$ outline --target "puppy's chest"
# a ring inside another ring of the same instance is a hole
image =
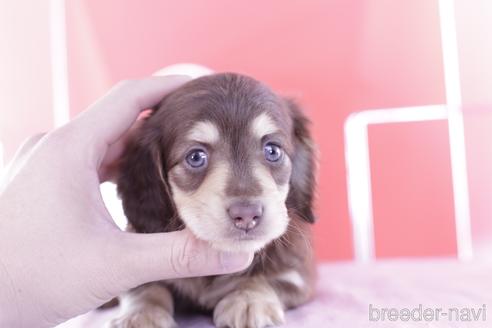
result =
[[[245,277],[230,275],[224,275],[220,276],[178,279],[165,281],[166,285],[170,286],[173,292],[174,296],[182,301],[184,308],[197,306],[206,310],[212,310],[219,301],[228,294],[235,290],[247,278]]]

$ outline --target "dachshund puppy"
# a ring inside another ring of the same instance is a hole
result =
[[[313,144],[307,127],[308,121],[294,103],[278,96],[263,84],[249,77],[232,73],[223,73],[202,77],[191,81],[165,97],[130,140],[121,163],[118,189],[131,229],[141,233],[169,232],[187,228],[199,239],[209,242],[212,247],[228,251],[255,251],[255,257],[249,268],[241,273],[157,282],[138,287],[121,298],[122,309],[120,317],[110,323],[110,327],[174,327],[173,311],[176,306],[212,311],[216,327],[264,327],[284,322],[284,311],[306,302],[312,296],[315,277],[309,225],[315,220],[312,210],[314,175]]]

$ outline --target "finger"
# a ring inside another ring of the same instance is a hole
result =
[[[118,172],[120,163],[119,160],[127,144],[128,139],[140,126],[143,121],[139,118],[117,141],[110,145],[107,150],[101,165],[99,169],[99,180],[102,182],[110,181],[115,182],[116,177],[118,176]]]
[[[152,281],[188,277],[213,275],[231,273],[243,270],[249,266],[253,258],[253,254],[240,252],[234,253],[222,252],[211,248],[209,244],[196,238],[187,230],[168,233],[148,234],[139,234],[123,233],[127,237],[125,241],[125,257],[121,259],[119,269],[125,273],[125,282],[128,288]]]
[[[38,143],[40,139],[46,135],[46,133],[39,133],[30,137],[23,143],[14,156],[13,160],[11,161],[13,162],[17,161],[21,159]]]
[[[163,99],[164,96],[191,79],[187,76],[175,75],[176,76],[154,77],[138,80],[125,81],[118,84],[106,95],[68,124],[84,132],[94,142],[98,144],[109,145],[115,142],[130,128],[137,118],[140,112],[153,106]]]
[[[9,180],[18,172],[19,168],[23,165],[29,154],[34,147],[45,134],[46,133],[39,133],[27,139],[19,148],[16,152],[13,158],[10,162],[5,168],[4,175],[0,178],[2,178],[2,185],[5,180]]]

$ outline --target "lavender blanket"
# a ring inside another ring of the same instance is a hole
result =
[[[464,263],[449,259],[430,259],[428,260],[403,260],[381,261],[370,264],[358,264],[350,262],[323,264],[319,267],[319,281],[316,295],[312,302],[287,313],[285,327],[322,327],[344,328],[352,327],[492,327],[492,261],[487,261]],[[104,323],[116,314],[116,310],[95,311],[73,319],[57,327],[62,328],[102,327]],[[178,318],[179,327],[199,328],[214,327],[210,317],[196,316],[189,318]]]

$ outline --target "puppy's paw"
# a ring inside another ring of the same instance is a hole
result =
[[[230,294],[221,300],[216,306],[214,310],[214,322],[217,327],[222,328],[261,328],[270,326],[281,325],[284,321],[284,312],[283,307],[276,294],[272,291],[266,291],[262,294],[260,291],[244,290],[240,290]]]
[[[106,326],[106,328],[138,328],[142,327],[149,328],[176,328],[177,325],[172,316],[167,310],[159,306],[146,305],[146,306],[139,309],[132,309],[131,311],[124,313],[119,317],[109,322]]]

